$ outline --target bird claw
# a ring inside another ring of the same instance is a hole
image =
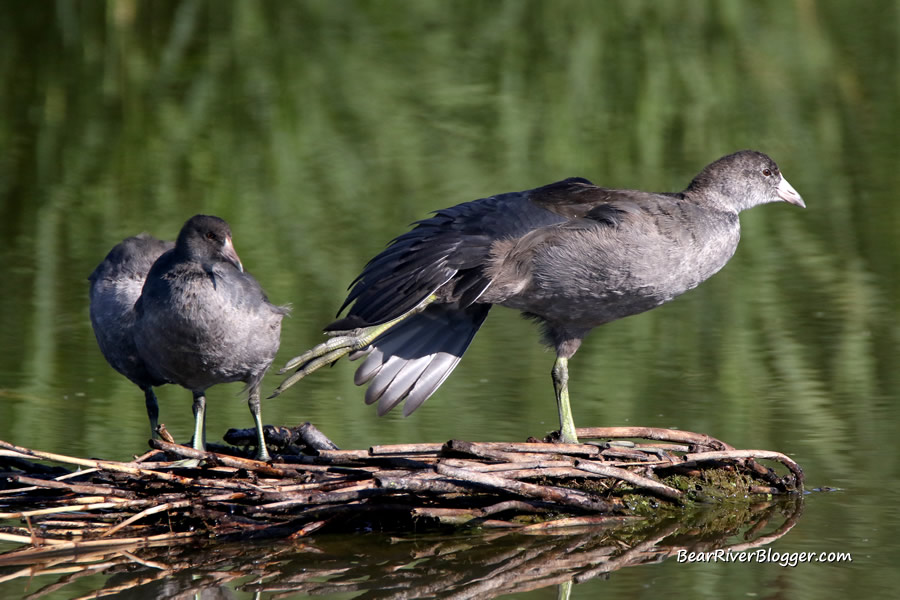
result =
[[[290,361],[284,368],[279,371],[279,374],[283,374],[293,366],[302,365],[298,370],[283,381],[273,392],[268,398],[270,399],[275,397],[304,377],[324,366],[332,364],[344,356],[357,349],[351,345],[339,347],[330,351],[324,352],[315,352],[322,346],[326,346],[327,342]]]
[[[388,322],[376,325],[349,330],[327,332],[329,339],[304,353],[289,360],[283,368],[279,370],[277,374],[282,375],[294,368],[299,368],[296,372],[283,381],[268,398],[274,398],[286,389],[310,373],[326,365],[330,365],[346,355],[369,347],[376,339],[398,323],[413,314],[420,312],[436,298],[432,295],[422,302],[414,309]],[[351,360],[356,357],[352,355]]]
[[[367,342],[362,346],[363,341],[359,336],[343,335],[339,335],[331,338],[300,355],[289,360],[283,368],[278,371],[278,374],[283,374],[290,370],[299,366],[305,367],[308,363],[315,361],[321,357],[329,356],[337,350],[347,349],[347,351],[339,355],[334,360],[352,351],[359,349],[369,344]]]

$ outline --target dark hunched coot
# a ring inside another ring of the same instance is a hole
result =
[[[143,360],[138,354],[134,340],[135,304],[141,293],[147,274],[158,257],[175,245],[171,242],[159,240],[145,233],[124,240],[113,248],[90,276],[90,316],[93,329],[102,353],[111,366],[134,383],[144,392],[147,412],[153,437],[157,438],[158,403],[152,388],[168,382],[152,375]]]
[[[378,414],[384,414],[405,399],[404,414],[408,415],[430,397],[454,368],[494,304],[519,310],[542,323],[546,342],[555,349],[557,357],[551,372],[558,404],[561,442],[578,442],[568,398],[568,359],[574,355],[586,334],[596,326],[654,308],[693,288],[720,270],[734,254],[740,237],[739,212],[757,205],[779,201],[806,206],[771,158],[756,151],[743,151],[724,157],[705,167],[682,193],[659,193],[601,188],[582,178],[572,178],[528,191],[496,195],[441,210],[395,240],[363,269],[341,309],[353,303],[347,315],[325,328],[334,337],[289,362],[283,370],[298,369],[275,390],[275,396],[307,374],[351,352],[368,357],[355,373],[356,385],[368,384],[366,403],[378,403]]]
[[[231,229],[224,220],[213,216],[197,215],[188,220],[180,231],[174,248],[161,256],[151,268],[136,306],[135,341],[139,354],[153,374],[162,379],[183,386],[193,392],[195,424],[193,445],[197,450],[205,447],[205,390],[215,384],[243,381],[249,389],[249,405],[257,430],[257,459],[269,460],[261,422],[259,386],[279,347],[281,323],[288,309],[270,303],[257,281],[245,271],[232,243]]]

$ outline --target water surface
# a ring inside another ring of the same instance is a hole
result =
[[[703,598],[761,596],[826,597],[840,590],[875,597],[897,588],[898,531],[898,307],[900,266],[898,189],[898,3],[780,2],[417,2],[299,3],[120,2],[0,5],[0,279],[0,440],[73,455],[125,459],[146,449],[148,430],[142,394],[104,362],[89,327],[86,278],[113,244],[141,230],[172,239],[185,219],[202,211],[230,221],[240,257],[276,303],[292,303],[276,365],[318,342],[361,266],[411,222],[440,207],[579,175],[606,186],[678,191],[709,161],[741,148],[756,148],[772,155],[810,208],[768,205],[742,215],[743,239],[734,260],[712,280],[663,308],[602,327],[590,336],[569,366],[575,421],[582,425],[648,425],[707,432],[738,447],[782,450],[805,467],[810,485],[839,487],[841,492],[810,495],[798,526],[772,546],[781,551],[850,551],[854,561],[838,565],[660,564],[629,569],[574,587],[572,596],[677,594]],[[375,443],[526,439],[557,427],[549,373],[554,356],[539,345],[536,327],[506,309],[496,309],[451,378],[413,417],[377,417],[352,382],[352,363],[321,371],[262,407],[265,423],[292,425],[311,420],[344,448],[363,448]],[[209,390],[209,437],[253,422],[237,384]],[[162,422],[182,441],[191,435],[190,394],[169,385],[159,390]],[[5,597],[28,593],[16,580],[0,586]],[[271,391],[281,379],[270,372],[262,387]],[[551,586],[532,597],[555,597]]]

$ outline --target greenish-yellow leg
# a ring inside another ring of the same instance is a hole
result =
[[[149,387],[144,390],[145,396],[145,403],[149,421],[150,422],[152,439],[159,439],[160,437],[157,432],[159,411],[157,399],[151,387]]]
[[[195,428],[192,443],[192,447],[196,450],[205,450],[205,443],[206,439],[205,432],[205,406],[206,402],[204,393],[194,393],[194,399],[192,408],[195,420]]]
[[[340,333],[291,360],[277,373],[282,374],[291,369],[300,366],[298,370],[282,382],[268,398],[274,398],[301,379],[321,367],[332,364],[349,353],[366,348],[377,338],[397,324],[414,314],[422,311],[429,304],[436,300],[436,296],[432,295],[427,298],[415,308],[394,319],[381,324]]]
[[[260,461],[267,462],[271,460],[270,456],[267,450],[261,417],[260,395],[258,387],[254,387],[251,391],[249,396],[248,403],[256,425],[257,435],[257,450],[256,459]]]
[[[551,373],[557,400],[560,425],[560,442],[565,443],[579,443],[576,435],[574,421],[572,414],[569,398],[568,387],[568,377],[567,358],[557,357]]]
[[[205,406],[206,402],[204,393],[200,393],[194,392],[192,409],[195,421],[195,427],[191,445],[193,449],[203,451],[205,450]],[[201,461],[197,459],[186,459],[188,458],[173,462],[171,467],[184,468],[193,468],[199,466]]]

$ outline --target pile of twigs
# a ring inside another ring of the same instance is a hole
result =
[[[325,528],[333,530],[420,530],[429,525],[469,526],[531,530],[616,521],[628,516],[635,497],[649,497],[655,505],[677,506],[697,499],[697,484],[686,490],[664,483],[666,476],[701,477],[710,470],[732,474],[728,496],[793,493],[802,489],[802,470],[793,460],[775,451],[737,450],[709,436],[681,431],[637,427],[578,429],[578,438],[604,442],[565,444],[532,441],[525,443],[478,443],[453,440],[444,444],[409,444],[371,447],[367,450],[337,450],[325,439],[302,447],[302,454],[279,454],[270,464],[215,452],[203,452],[154,439],[152,445],[173,458],[202,460],[201,467],[180,467],[169,462],[156,462],[158,451],[127,463],[76,458],[21,448],[0,440],[0,540],[24,545],[0,556],[0,562],[119,545],[151,545],[193,538],[238,539],[280,537],[297,538]],[[38,459],[79,466],[80,471],[63,472],[34,463]],[[788,468],[783,476],[755,461],[772,459]],[[609,441],[624,438],[651,440],[642,442]],[[316,433],[307,423],[306,433]]]

